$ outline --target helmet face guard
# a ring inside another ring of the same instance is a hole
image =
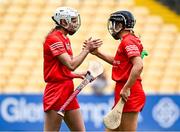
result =
[[[79,28],[81,24],[81,22],[80,15],[76,16],[78,17],[72,17],[69,23],[67,21],[67,26],[64,26],[64,27],[68,32],[70,35],[73,35]]]
[[[71,35],[73,35],[79,28],[81,24],[80,14],[77,11],[77,10],[67,7],[59,7],[61,8],[57,8],[54,14],[54,16],[52,16],[53,21],[54,20],[57,25],[62,27]],[[64,24],[66,25],[62,24],[61,20],[64,20],[66,24]]]
[[[108,26],[108,30],[109,32],[113,37],[113,38],[117,40],[120,39],[119,34],[123,29],[123,25],[119,22],[114,20],[109,19],[108,21],[108,25],[106,26]]]
[[[112,35],[114,39],[117,39],[115,40],[121,39],[120,35],[118,34],[120,33],[124,30],[133,30],[133,28],[135,24],[136,21],[135,20],[133,15],[128,11],[118,11],[116,12],[111,14],[109,20],[108,18],[108,23],[107,25],[109,33]]]

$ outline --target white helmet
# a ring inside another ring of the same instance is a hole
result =
[[[70,35],[73,35],[79,28],[81,24],[80,15],[77,10],[74,9],[69,7],[60,7],[56,9],[54,15],[53,14],[52,18],[58,26],[60,26],[67,30]],[[60,21],[61,19],[62,21],[62,19],[66,21],[67,25],[62,25]]]

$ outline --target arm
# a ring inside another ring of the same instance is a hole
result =
[[[143,63],[141,57],[133,57],[132,56],[131,61],[133,65],[133,66],[130,73],[129,77],[123,88],[124,89],[122,89],[120,94],[124,101],[127,101],[128,97],[128,92],[131,87],[132,87],[136,80],[140,75],[143,69]]]
[[[106,54],[107,53],[104,53],[98,49],[97,49],[91,53],[94,55],[95,55],[101,59],[112,65],[114,60],[114,57]]]
[[[133,65],[133,67],[132,67],[130,75],[125,85],[124,84],[124,88],[131,88],[133,84],[134,84],[136,80],[140,75],[143,69],[143,63],[141,57],[135,57],[131,58],[131,61]]]
[[[74,71],[84,60],[88,54],[89,53],[93,50],[99,47],[101,47],[99,46],[103,43],[102,42],[100,39],[92,40],[91,41],[91,37],[88,41],[87,39],[87,44],[85,45],[84,46],[83,50],[81,52],[78,56],[74,57],[73,58],[69,56],[66,52],[58,56],[59,61],[66,66],[72,71]]]
[[[57,56],[60,62],[66,66],[72,71],[74,71],[84,60],[87,55],[88,55],[89,51],[87,50],[82,50],[84,51],[80,51],[82,52],[77,56],[73,58],[72,58],[66,53],[60,54],[62,55]]]

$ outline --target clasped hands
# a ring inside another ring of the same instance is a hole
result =
[[[96,49],[97,50],[103,43],[101,39],[92,39],[92,37],[88,38],[90,39],[84,41],[83,48],[83,50],[85,50],[93,54],[93,51],[94,53]]]

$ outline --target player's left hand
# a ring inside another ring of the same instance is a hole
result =
[[[125,102],[127,102],[128,98],[128,97],[130,94],[130,88],[123,87],[120,93],[120,95]]]
[[[82,71],[80,72],[72,72],[73,75],[74,73],[75,78],[77,78],[84,79],[87,73],[87,71]]]

